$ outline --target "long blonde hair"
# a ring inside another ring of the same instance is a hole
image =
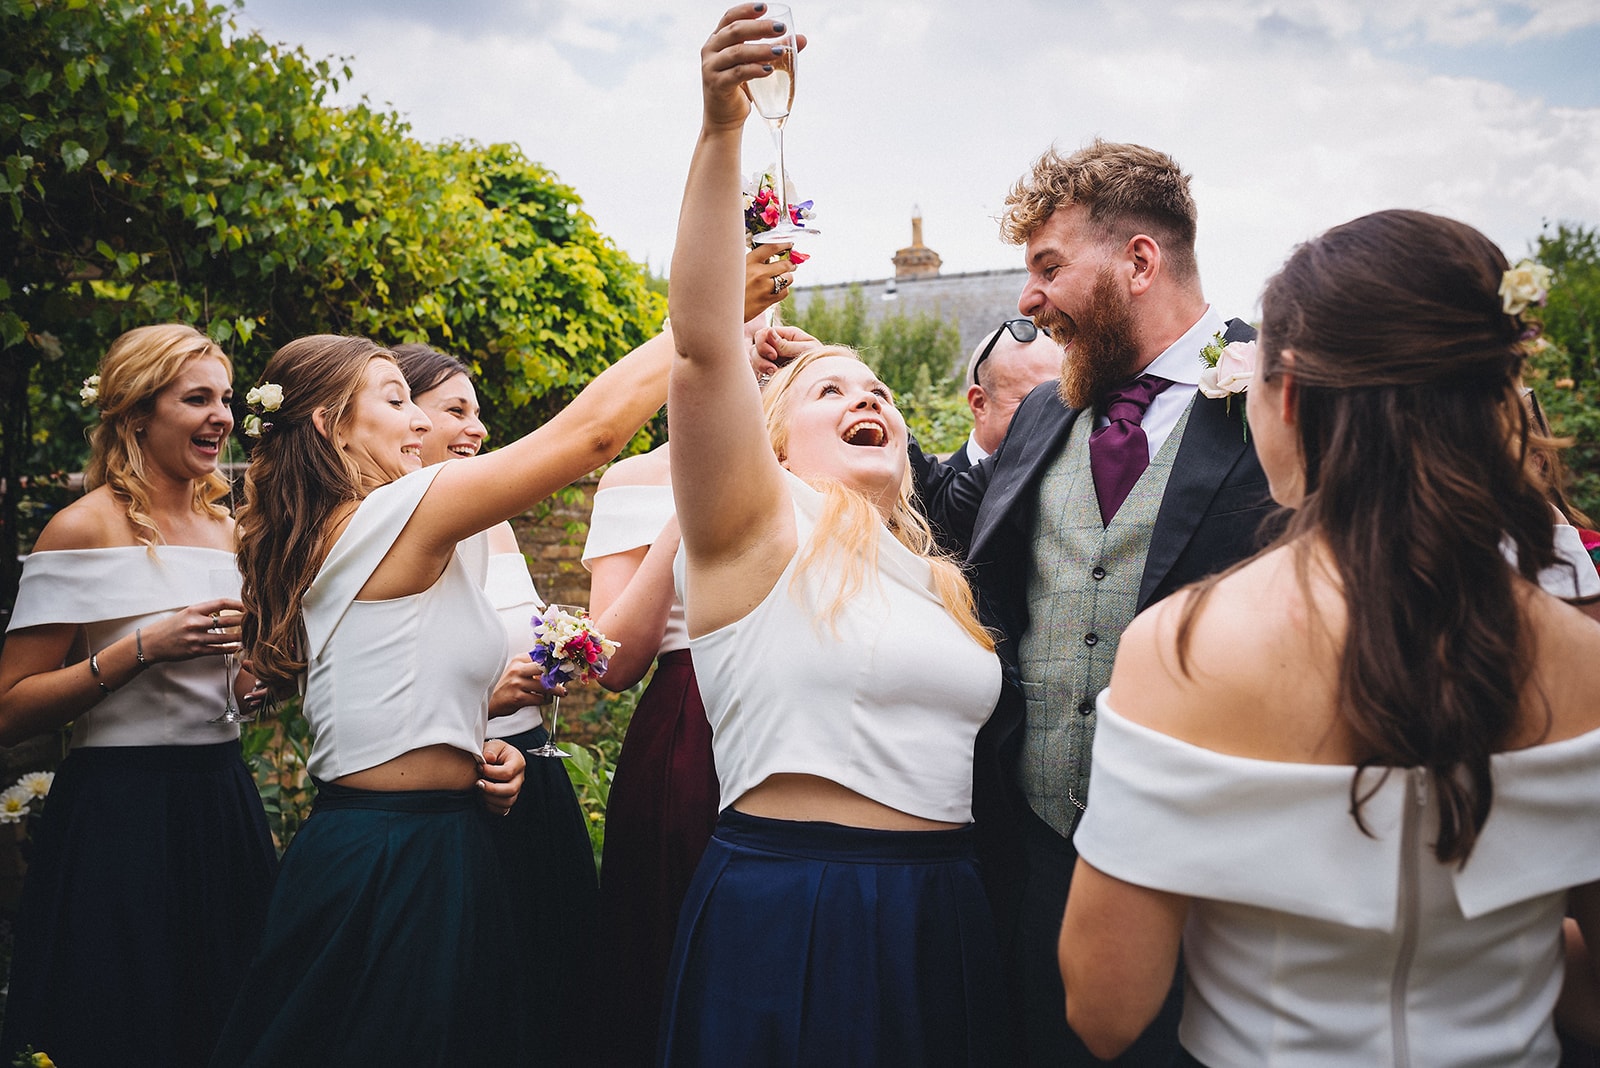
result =
[[[216,344],[199,331],[185,324],[160,324],[135,328],[116,338],[100,362],[98,396],[99,422],[90,430],[91,456],[84,478],[87,490],[106,485],[117,499],[125,503],[125,512],[137,539],[151,550],[165,540],[150,513],[151,505],[145,459],[139,437],[153,413],[156,396],[177,378],[189,361],[206,357],[219,359],[232,379],[232,363]],[[191,508],[197,513],[221,520],[229,513],[219,502],[229,496],[230,484],[220,472],[215,470],[194,481]]]
[[[913,483],[909,469],[904,473],[895,504],[886,519],[864,494],[828,478],[810,482],[825,497],[814,535],[797,560],[794,581],[813,568],[820,568],[834,585],[833,597],[821,611],[819,620],[832,624],[845,604],[861,590],[869,577],[875,581],[878,573],[878,532],[885,525],[900,543],[930,563],[934,591],[952,618],[976,642],[991,652],[995,646],[994,637],[978,620],[972,591],[959,565],[936,544],[928,523],[914,503]],[[804,368],[824,357],[841,356],[860,361],[859,353],[846,346],[823,345],[807,351],[777,371],[763,389],[763,408],[772,449],[780,459],[786,455],[792,406],[791,388]]]

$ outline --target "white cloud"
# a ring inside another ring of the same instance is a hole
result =
[[[1444,76],[1391,58],[1393,45],[1407,41],[1462,42],[1546,36],[1600,23],[1593,4],[1553,0],[1508,5],[1476,0],[1280,0],[1254,4],[1201,0],[1157,10],[1145,5],[1017,0],[982,7],[945,0],[868,4],[855,0],[807,0],[795,15],[813,43],[801,61],[787,145],[789,170],[802,196],[816,199],[824,231],[801,283],[883,277],[893,251],[909,241],[912,204],[922,206],[925,238],[952,272],[1015,266],[1020,254],[999,241],[994,221],[1010,183],[1052,142],[1071,149],[1097,135],[1163,147],[1193,173],[1201,214],[1200,257],[1209,296],[1229,314],[1249,313],[1264,279],[1297,241],[1363,212],[1405,205],[1453,215],[1482,228],[1515,258],[1548,218],[1600,223],[1600,108],[1558,108],[1482,78]],[[346,11],[351,22],[325,28],[294,13],[292,0],[249,0],[245,17],[317,54],[353,54],[354,90],[407,113],[420,137],[512,141],[578,189],[599,226],[629,252],[663,270],[670,256],[681,186],[699,117],[696,56],[717,15],[698,3],[662,2],[642,21],[620,22],[609,8],[516,4],[517,18],[450,23]],[[747,170],[773,159],[766,131],[754,120],[746,135]]]

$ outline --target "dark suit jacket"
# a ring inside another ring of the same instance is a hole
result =
[[[967,470],[972,466],[967,449],[968,441],[964,439],[962,443],[942,464],[952,472],[959,473]]]
[[[1079,411],[1062,404],[1054,381],[1038,385],[1022,402],[998,451],[966,471],[957,472],[911,447],[912,468],[923,505],[946,547],[965,557],[984,623],[1000,632],[1006,683],[999,706],[979,737],[973,811],[980,828],[1008,839],[1017,822],[1021,800],[1012,775],[1024,712],[1017,675],[1017,644],[1029,625],[1026,590],[1030,560],[1029,533],[1038,503],[1038,486],[1045,472],[1064,447]],[[1138,601],[1139,610],[1184,586],[1229,567],[1266,544],[1263,521],[1276,511],[1253,447],[1246,442],[1242,395],[1225,402],[1197,395],[1157,516]],[[1227,341],[1252,340],[1255,329],[1237,319],[1228,321]]]

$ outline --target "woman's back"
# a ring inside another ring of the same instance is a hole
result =
[[[1570,888],[1600,880],[1600,777],[1600,708],[1585,697],[1600,686],[1600,629],[1577,611],[1528,585],[1523,593],[1531,669],[1525,700],[1505,749],[1492,757],[1493,807],[1464,866],[1435,858],[1440,799],[1420,769],[1368,769],[1357,782],[1361,825],[1350,815],[1359,741],[1334,707],[1343,638],[1342,602],[1313,565],[1309,587],[1317,611],[1310,611],[1289,550],[1277,550],[1218,583],[1195,618],[1185,674],[1172,661],[1183,599],[1159,606],[1135,624],[1157,640],[1127,642],[1102,706],[1095,752],[1095,793],[1076,842],[1083,859],[1113,878],[1192,899],[1183,935],[1188,991],[1181,1037],[1185,1048],[1206,1064],[1555,1064],[1560,1054],[1550,1019],[1562,980],[1562,921]],[[1138,657],[1139,650],[1163,649],[1166,667]]]

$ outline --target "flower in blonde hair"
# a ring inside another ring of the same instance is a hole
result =
[[[97,373],[83,380],[79,395],[82,403],[86,406],[92,406],[97,404],[101,378]]]
[[[1524,259],[1504,272],[1498,293],[1501,298],[1504,314],[1518,316],[1530,306],[1541,306],[1545,303],[1553,277],[1552,269],[1529,259]]]

